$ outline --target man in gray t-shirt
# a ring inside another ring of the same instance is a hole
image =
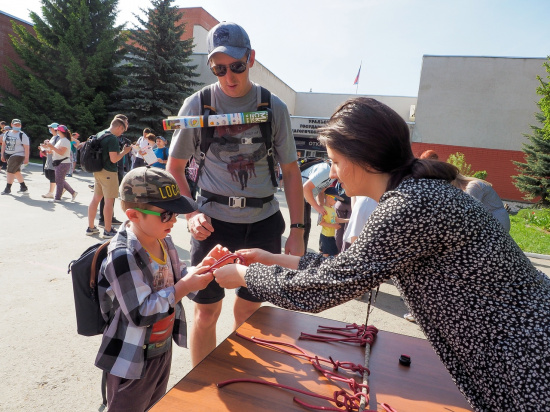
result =
[[[198,180],[200,191],[197,195],[199,211],[186,215],[189,230],[192,234],[191,263],[196,265],[215,245],[220,244],[232,251],[256,247],[280,254],[281,238],[285,224],[274,195],[278,188],[272,184],[265,142],[251,142],[261,136],[260,127],[256,124],[215,127],[214,140],[208,149]],[[217,114],[249,112],[256,111],[261,101],[261,88],[250,81],[249,72],[255,61],[255,53],[243,28],[234,23],[224,22],[214,27],[208,34],[208,58],[211,70],[218,78],[218,82],[210,86],[211,104]],[[271,95],[273,118],[271,123],[274,161],[281,163],[286,198],[290,214],[291,231],[285,246],[285,254],[303,255],[303,194],[294,141],[291,130],[289,114],[285,104],[276,96]],[[216,346],[216,323],[221,310],[224,291],[213,280],[206,289],[197,293],[190,348],[193,366],[201,361]],[[167,170],[175,176],[183,195],[191,197],[184,170],[191,155],[200,160],[201,129],[180,129],[175,132],[171,144]],[[234,311],[236,327],[246,320],[262,303],[242,287],[237,293]],[[178,116],[196,116],[202,113],[199,92],[186,99]],[[226,137],[228,142],[219,143]]]
[[[11,129],[4,134],[0,158],[4,163],[7,159],[7,170],[6,187],[0,194],[3,195],[9,195],[11,192],[11,187],[15,178],[20,184],[20,189],[17,193],[26,193],[28,190],[21,172],[21,166],[29,163],[30,149],[30,139],[25,133],[21,131],[21,120],[17,119],[13,119],[11,123]]]

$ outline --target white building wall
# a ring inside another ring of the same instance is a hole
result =
[[[295,115],[299,116],[330,117],[339,106],[347,100],[354,97],[360,96],[373,98],[387,105],[401,115],[405,121],[409,121],[411,105],[416,105],[417,98],[415,97],[360,95],[352,94],[333,94],[317,93],[299,92],[296,97],[296,111]]]
[[[539,110],[536,104],[540,98],[535,91],[538,85],[537,75],[546,76],[543,64],[546,60],[541,58],[509,58],[487,57],[445,56],[424,56],[416,112],[416,123],[413,134],[413,141],[417,142],[518,151],[522,149],[522,144],[528,140],[522,135],[530,132],[530,125],[536,124],[534,114]]]

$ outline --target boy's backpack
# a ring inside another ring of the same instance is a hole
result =
[[[84,143],[80,150],[80,160],[81,168],[86,172],[92,173],[101,171],[103,168],[103,155],[102,157],[103,150],[101,146],[101,141],[106,137],[110,135],[110,132],[105,132],[102,136],[98,138],[97,135],[93,135],[88,138]]]
[[[92,246],[85,250],[79,258],[70,262],[68,269],[72,277],[74,298],[77,323],[77,330],[78,334],[86,336],[92,336],[102,334],[107,324],[102,315],[98,295],[97,281],[100,268],[103,261],[107,256],[107,250],[110,240],[103,243],[99,243]]]
[[[215,142],[223,144],[230,143],[247,144],[260,143],[264,143],[267,151],[267,160],[271,176],[272,186],[278,187],[277,177],[275,171],[275,165],[273,149],[273,142],[271,122],[272,122],[271,95],[270,91],[261,86],[261,101],[257,108],[257,111],[268,111],[268,122],[259,123],[261,133],[261,137],[251,138],[222,137],[214,138],[214,128],[205,126],[201,130],[200,156],[198,162],[197,181],[205,162],[205,156],[211,144]],[[208,125],[208,116],[217,114],[214,107],[211,104],[211,90],[210,86],[206,86],[200,92],[201,111],[204,121],[204,125]]]
[[[314,165],[324,162],[325,160],[324,158],[312,157],[302,157],[297,160],[299,167],[301,173],[303,171]]]

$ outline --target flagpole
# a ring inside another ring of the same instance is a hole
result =
[[[358,88],[360,75],[362,64],[362,59],[361,61],[358,73],[356,79],[357,80],[353,83],[356,85],[356,95],[358,92]]]

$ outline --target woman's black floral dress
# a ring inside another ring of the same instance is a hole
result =
[[[345,252],[333,258],[324,258],[320,255],[308,254],[301,259],[298,270],[254,264],[248,268],[245,278],[249,289],[254,295],[284,308],[308,312],[318,312],[358,297],[388,279],[393,279],[422,329],[459,388],[476,411],[550,411],[550,282],[546,276],[535,269],[512,239],[477,200],[441,180],[421,179],[407,179],[394,190],[384,194],[357,241]]]

